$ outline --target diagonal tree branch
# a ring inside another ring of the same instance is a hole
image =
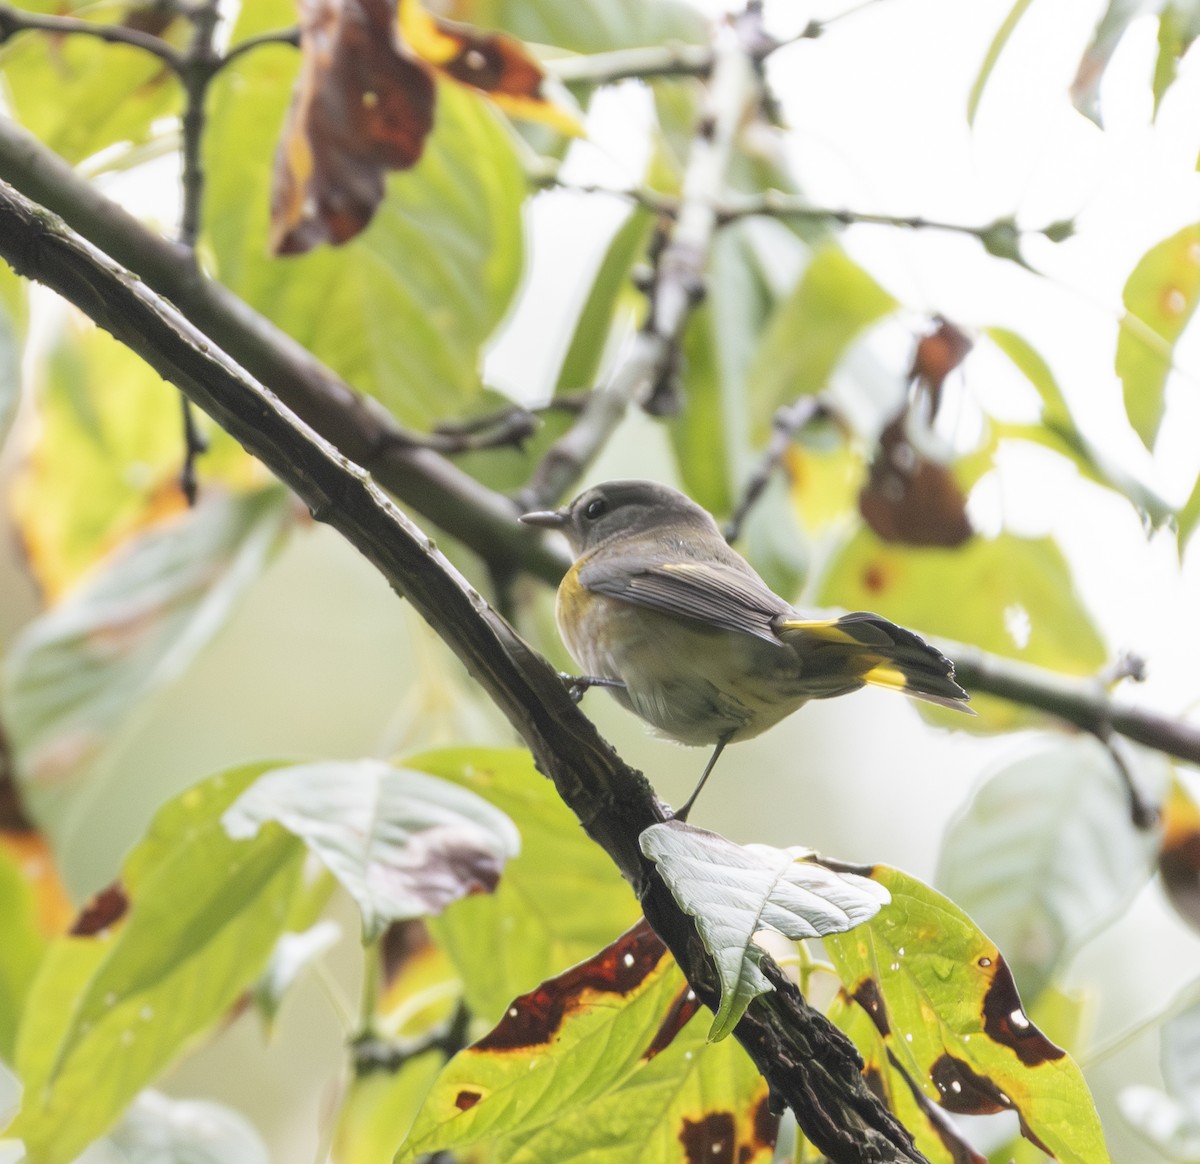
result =
[[[555,583],[569,563],[559,549],[516,521],[519,509],[513,502],[482,485],[399,426],[382,407],[355,392],[306,349],[238,297],[198,269],[187,249],[149,230],[79,176],[65,162],[10,119],[0,116],[0,177],[64,219],[74,229],[177,306],[201,330],[349,459],[369,469],[377,480],[403,502],[501,569],[519,567]]]
[[[539,767],[637,891],[648,918],[672,950],[699,997],[714,1009],[720,1000],[716,972],[691,919],[682,912],[637,845],[641,831],[666,816],[644,776],[625,765],[572,701],[555,671],[517,635],[363,471],[297,418],[169,303],[40,208],[0,182],[0,253],[19,274],[41,281],[71,301],[180,388],[303,499],[317,518],[337,529],[378,568],[397,592],[409,600],[458,656],[527,743]],[[776,1103],[790,1104],[806,1136],[836,1164],[885,1164],[922,1161],[909,1136],[866,1087],[853,1045],[806,1002],[773,962],[762,963],[777,989],[756,999],[734,1032],[770,1085]]]

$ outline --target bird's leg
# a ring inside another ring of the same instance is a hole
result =
[[[674,814],[674,819],[686,822],[689,813],[722,752],[729,740],[731,735],[727,734],[719,739],[715,749],[691,795],[679,811]]]
[[[567,689],[572,702],[579,703],[586,691],[593,687],[600,687],[624,689],[626,684],[618,679],[596,676],[574,676],[561,671],[560,677]]]

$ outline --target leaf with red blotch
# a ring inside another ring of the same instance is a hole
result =
[[[643,920],[597,954],[514,1001],[494,1030],[446,1064],[396,1159],[402,1163],[434,1150],[456,1150],[487,1142],[499,1159],[532,1158],[569,1162],[593,1158],[603,1149],[607,1159],[627,1146],[631,1158],[690,1161],[734,1160],[764,1164],[772,1158],[778,1120],[770,1112],[766,1084],[737,1043],[705,1044],[705,1021],[691,1022],[699,1005],[659,938]]]
[[[435,85],[430,69],[399,43],[394,6],[387,0],[300,0],[302,67],[277,155],[272,200],[272,250],[278,254],[304,253],[320,242],[343,243],[366,227],[384,194],[384,174],[390,169],[407,169],[417,162],[433,124]]]
[[[1200,929],[1200,807],[1176,777],[1162,809],[1163,840],[1159,856],[1159,867],[1168,898],[1179,915],[1194,929]]]
[[[276,158],[272,197],[271,247],[275,254],[301,254],[324,242],[340,244],[355,236],[369,223],[384,194],[386,172],[409,169],[417,163],[433,125],[436,100],[435,70],[455,82],[481,91],[514,116],[542,120],[565,134],[580,132],[574,118],[542,97],[544,71],[515,39],[435,19],[413,0],[301,0],[301,50],[303,63]]]
[[[910,434],[914,424],[928,428],[937,414],[945,378],[964,361],[973,344],[969,337],[952,323],[939,318],[934,329],[917,341],[910,375],[915,387],[899,412],[885,427],[859,499],[860,513],[871,528],[885,541],[918,546],[957,547],[974,533],[965,511],[966,499],[951,470],[919,447]]]

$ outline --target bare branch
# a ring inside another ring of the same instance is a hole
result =
[[[399,511],[369,477],[288,410],[170,304],[40,208],[0,182],[0,253],[20,275],[38,279],[72,302],[179,387],[302,498],[316,517],[340,531],[420,613],[457,655],[527,743],[540,769],[637,891],[648,919],[671,949],[697,995],[715,1011],[721,990],[712,960],[703,947],[692,919],[683,913],[637,844],[641,831],[666,816],[644,776],[625,765],[573,703],[555,671],[498,616],[428,538]],[[760,965],[776,989],[755,999],[734,1032],[770,1085],[775,1101],[791,1105],[807,1138],[837,1164],[885,1164],[922,1161],[909,1136],[867,1088],[852,1044],[812,1007],[766,955]]]

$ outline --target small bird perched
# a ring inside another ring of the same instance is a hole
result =
[[[843,695],[870,683],[964,712],[968,694],[955,682],[952,662],[916,635],[873,613],[857,612],[830,619],[808,619],[770,589],[750,564],[726,543],[713,517],[681,492],[651,481],[621,480],[593,486],[561,510],[525,513],[522,522],[563,532],[577,558],[557,589],[556,621],[569,652],[586,673],[575,682],[576,687],[606,686],[621,703],[663,734],[687,745],[716,745],[699,782],[676,818],[685,819],[726,744],[758,735],[809,701]]]

